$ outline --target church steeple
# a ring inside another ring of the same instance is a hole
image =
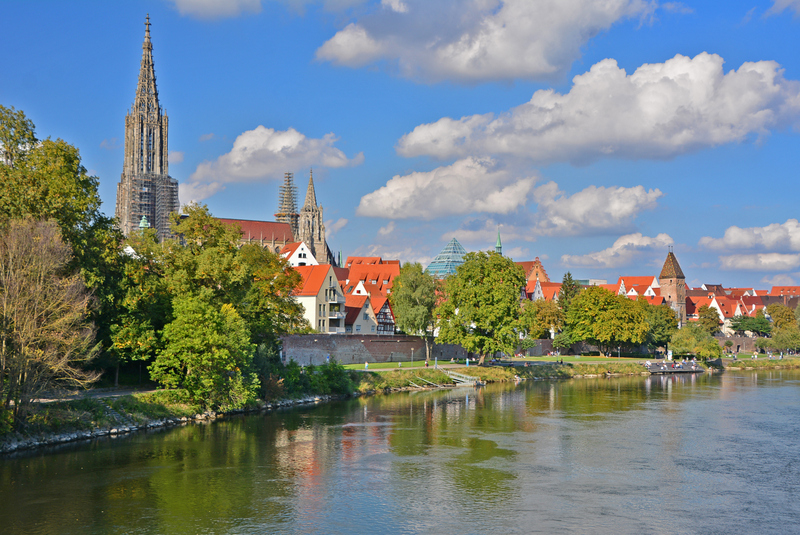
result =
[[[499,228],[498,228],[496,245],[495,248],[496,253],[502,255],[502,245],[500,235]]]
[[[303,209],[316,209],[317,205],[313,180],[313,170],[310,171],[310,176],[304,204]]]
[[[148,15],[145,22],[145,31],[140,69],[134,102],[125,119],[125,145],[122,177],[117,189],[117,200],[115,213],[121,230],[125,235],[136,229],[144,216],[157,231],[161,240],[171,236],[169,214],[179,209],[177,181],[169,176],[168,161],[168,117],[161,108],[158,97],[150,31],[150,20]]]

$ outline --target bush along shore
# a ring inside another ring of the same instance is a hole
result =
[[[224,410],[210,410],[189,400],[181,390],[163,390],[112,397],[96,397],[46,403],[40,403],[23,430],[8,430],[0,435],[0,453],[6,454],[24,450],[104,437],[116,437],[136,432],[209,421],[231,415],[270,411],[291,406],[320,403],[348,397],[454,386],[451,379],[441,370],[426,368],[364,372],[349,370],[327,379],[321,372],[306,379],[304,373],[296,383],[302,383],[303,391],[288,389],[281,383],[267,396],[269,400],[251,401],[242,407]],[[475,377],[486,383],[525,379],[536,380],[607,376],[644,375],[650,373],[637,362],[609,362],[596,363],[538,364],[526,367],[478,366],[455,368],[458,373]],[[767,363],[800,366],[800,359],[773,361],[761,360],[755,361],[765,367]]]

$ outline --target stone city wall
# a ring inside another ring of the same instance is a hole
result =
[[[425,341],[419,337],[400,335],[393,336],[381,335],[334,335],[312,334],[310,335],[287,335],[280,338],[283,344],[282,357],[287,364],[291,359],[304,366],[324,364],[329,357],[342,364],[357,364],[367,362],[406,362],[412,360],[422,360],[425,356]],[[452,358],[465,358],[467,353],[462,347],[450,344],[433,344],[431,358],[448,361]]]

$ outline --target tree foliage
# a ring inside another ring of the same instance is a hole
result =
[[[765,318],[764,309],[759,309],[755,317],[752,317],[741,315],[736,316],[731,319],[731,329],[738,334],[742,335],[748,332],[758,335],[764,336],[769,334],[772,329],[772,324]]]
[[[540,299],[533,301],[524,301],[520,319],[522,332],[527,334],[528,337],[536,339],[543,338],[550,338],[551,333],[557,334],[564,325],[564,314],[556,302]]]
[[[711,335],[712,335],[720,331],[720,321],[717,309],[713,308],[708,305],[702,305],[698,311],[698,325],[706,332]]]
[[[465,255],[463,264],[446,280],[443,301],[436,309],[439,338],[442,342],[459,344],[469,351],[481,354],[481,359],[496,352],[513,353],[519,338],[518,334],[521,293],[525,285],[525,275],[523,270],[511,260],[494,252],[472,252]]]
[[[766,312],[772,320],[773,328],[776,329],[781,329],[793,325],[797,325],[797,321],[795,315],[794,310],[781,303],[772,303],[766,307]]]
[[[570,304],[567,316],[567,328],[573,342],[586,341],[597,346],[605,352],[620,346],[631,347],[643,343],[648,330],[647,316],[643,307],[624,296],[616,295],[598,286],[593,286],[583,290]]]
[[[389,299],[399,329],[408,334],[424,337],[426,344],[426,360],[430,359],[430,342],[435,321],[434,311],[436,306],[437,292],[439,285],[437,279],[430,274],[425,272],[420,263],[407,263],[401,267],[399,275],[395,277]]]
[[[651,305],[642,299],[638,303],[645,308],[646,321],[648,326],[645,341],[648,346],[651,350],[661,347],[666,347],[677,330],[678,320],[674,311],[667,305]]]
[[[150,367],[151,377],[165,386],[185,389],[192,400],[211,407],[230,408],[238,407],[255,396],[259,383],[251,368],[255,346],[250,343],[250,334],[246,323],[231,304],[216,306],[211,292],[205,289],[198,294],[177,297],[174,304],[174,320],[164,328],[164,348]]]
[[[44,391],[59,387],[83,387],[92,383],[97,376],[82,369],[81,365],[93,356],[94,328],[88,319],[91,297],[80,277],[67,271],[71,255],[69,246],[62,241],[56,223],[27,220],[12,220],[0,235],[0,306],[2,310],[2,337],[0,348],[0,389],[3,411],[12,411],[15,421],[23,420],[32,401]]]
[[[670,346],[675,354],[682,355],[694,355],[703,359],[717,358],[722,356],[722,349],[716,339],[701,326],[696,323],[689,323],[674,334],[670,343]]]
[[[581,292],[582,288],[572,277],[571,272],[567,272],[562,279],[562,284],[558,296],[558,304],[566,318],[569,311],[571,303],[577,295]]]

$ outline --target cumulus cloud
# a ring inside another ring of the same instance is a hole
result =
[[[341,167],[357,165],[363,162],[363,153],[359,154],[349,160],[343,152],[333,146],[337,139],[333,134],[328,134],[320,139],[312,139],[291,128],[285,131],[279,131],[259,125],[255,130],[247,131],[238,136],[234,142],[232,150],[211,162],[207,161],[200,164],[190,178],[187,188],[191,186],[196,193],[213,190],[207,186],[236,182],[248,182],[272,178],[279,178],[288,170],[308,168],[313,166],[332,167]]]
[[[568,267],[615,268],[626,266],[632,264],[634,260],[651,251],[656,250],[662,251],[667,246],[673,244],[673,239],[667,234],[661,233],[654,237],[643,236],[640,232],[623,236],[616,240],[612,246],[604,250],[583,255],[562,255],[561,260],[562,264]]]
[[[592,0],[436,0],[382,0],[383,9],[375,10],[341,30],[317,50],[317,58],[347,67],[358,67],[386,60],[404,76],[425,81],[439,81],[446,80],[470,83],[494,80],[533,79],[553,78],[567,71],[573,61],[580,56],[582,46],[599,33],[624,19],[652,17],[657,3],[644,0],[607,0],[603,2]]]
[[[772,7],[767,11],[767,15],[776,14],[780,13],[787,9],[793,10],[795,13],[795,15],[800,15],[800,0],[774,0]]]
[[[259,13],[261,10],[261,0],[173,0],[175,7],[182,16],[189,16],[194,18],[211,20],[238,16],[244,13]]]
[[[800,222],[796,219],[789,219],[783,224],[774,223],[763,227],[742,228],[735,226],[729,227],[721,238],[704,237],[700,239],[699,245],[715,250],[736,250],[759,249],[770,251],[800,251]]]
[[[797,284],[794,278],[789,275],[785,274],[779,274],[772,276],[766,276],[761,279],[761,282],[767,284],[774,286],[792,286]]]
[[[800,265],[800,254],[764,253],[762,254],[741,254],[722,256],[719,257],[721,269],[726,270],[770,271],[789,271],[797,269]]]
[[[460,119],[443,118],[433,123],[420,125],[400,139],[397,146],[398,153],[407,157],[426,155],[444,159],[469,155],[512,155],[540,162],[567,161],[581,165],[605,157],[631,158],[669,158],[684,153],[767,134],[772,129],[800,125],[800,82],[784,79],[780,66],[774,61],[746,62],[738,69],[724,73],[722,57],[702,52],[693,58],[678,55],[663,63],[642,65],[630,76],[612,59],[605,59],[592,66],[589,72],[574,77],[572,89],[565,95],[546,89],[535,92],[530,101],[497,116],[493,114],[465,116]]]
[[[538,212],[536,216],[535,232],[540,235],[565,235],[588,234],[615,229],[617,230],[629,227],[634,219],[640,212],[655,208],[658,200],[663,194],[659,189],[646,190],[643,186],[630,187],[603,187],[591,186],[568,197],[558,187],[556,183],[551,181],[535,189],[533,199],[538,205]]]
[[[469,157],[427,172],[414,172],[404,176],[396,175],[381,188],[362,197],[356,212],[362,216],[396,219],[412,218],[431,219],[448,215],[478,212],[506,214],[525,205],[536,180],[534,177],[519,178],[490,158],[475,158]]]
[[[184,162],[185,153],[181,151],[170,151],[168,156],[169,164],[178,164]]]
[[[324,222],[326,233],[327,239],[329,239],[348,224],[348,219],[344,218],[340,218],[335,221],[331,220]]]
[[[179,184],[179,199],[182,206],[195,202],[199,202],[210,197],[224,189],[224,184],[218,182],[202,183],[193,183],[183,183]]]

